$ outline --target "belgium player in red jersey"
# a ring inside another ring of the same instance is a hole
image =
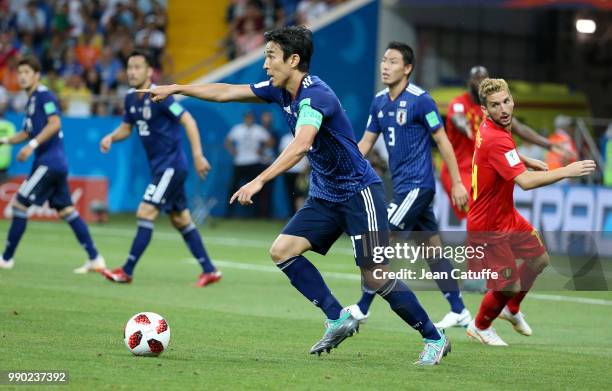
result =
[[[467,329],[468,336],[485,344],[497,346],[507,346],[491,325],[493,320],[498,317],[510,321],[516,331],[524,335],[531,335],[531,330],[520,311],[520,305],[538,275],[549,264],[549,256],[536,231],[514,208],[513,195],[514,183],[518,184],[524,191],[551,184],[565,178],[589,175],[595,170],[595,164],[592,160],[579,161],[554,170],[548,171],[545,163],[522,156],[517,151],[511,133],[514,103],[507,84],[503,79],[487,79],[479,85],[479,96],[485,118],[475,136],[475,149],[472,162],[472,198],[467,220],[468,238],[472,246],[484,246],[483,268],[498,273],[488,280],[489,292],[485,294],[478,313]],[[519,268],[516,263],[517,258],[524,260]]]
[[[468,91],[451,100],[448,106],[445,128],[455,154],[463,184],[466,189],[470,189],[471,179],[471,163],[474,150],[474,137],[484,118],[478,96],[478,88],[480,83],[490,75],[484,66],[475,66],[470,69],[468,80]],[[511,131],[522,139],[552,151],[559,155],[567,158],[574,157],[572,152],[566,149],[562,145],[551,143],[547,138],[540,135],[528,126],[513,118],[511,125]],[[451,178],[447,167],[443,162],[440,177],[442,186],[450,198],[452,183]],[[467,216],[467,208],[461,209],[451,203],[456,216],[461,220]]]

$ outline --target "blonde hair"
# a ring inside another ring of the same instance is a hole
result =
[[[486,98],[491,95],[502,91],[506,91],[510,95],[510,91],[507,83],[504,79],[500,79],[486,78],[480,83],[478,92],[480,103],[484,106],[488,105],[487,104]]]

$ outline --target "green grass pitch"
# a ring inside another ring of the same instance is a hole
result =
[[[510,348],[492,348],[468,341],[463,328],[448,331],[454,350],[438,367],[420,368],[413,365],[422,347],[418,334],[399,320],[379,297],[374,303],[371,318],[359,333],[328,355],[318,357],[307,354],[310,347],[323,333],[323,314],[298,294],[268,258],[267,249],[283,224],[271,222],[219,221],[200,229],[210,254],[225,275],[221,283],[202,289],[193,287],[199,271],[178,234],[162,218],[157,222],[153,239],[136,270],[132,285],[114,285],[96,274],[76,275],[71,272],[84,261],[84,253],[66,224],[31,222],[16,254],[14,270],[0,270],[0,370],[69,370],[69,387],[80,390],[103,389],[250,389],[450,389],[607,389],[612,382],[612,294],[608,292],[548,292],[526,299],[523,309],[535,333],[530,337],[519,336],[503,321],[495,322],[499,333],[510,344]],[[153,311],[165,316],[173,333],[169,349],[157,358],[132,357],[123,344],[123,326],[130,316],[141,311]],[[342,239],[325,258],[312,253],[307,256],[322,270],[333,291],[345,306],[359,298],[359,278],[352,259],[349,240]],[[134,217],[112,217],[112,223],[90,226],[95,242],[111,268],[123,264],[135,230]],[[441,293],[430,291],[416,293],[433,320],[438,320],[449,309]],[[481,295],[465,294],[466,303],[475,314]],[[5,237],[9,222],[1,221],[0,236]],[[576,298],[590,298],[595,303],[579,302]],[[558,294],[570,300],[551,300]]]

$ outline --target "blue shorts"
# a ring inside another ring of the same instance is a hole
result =
[[[181,212],[187,208],[187,199],[185,193],[184,185],[187,175],[187,171],[173,168],[167,168],[162,172],[155,174],[151,182],[147,187],[142,199],[146,203],[150,204],[167,213],[174,212]]]
[[[30,175],[21,185],[17,194],[17,201],[21,204],[27,207],[33,205],[42,206],[48,199],[50,207],[60,211],[65,208],[73,205],[68,185],[68,176],[67,172],[55,171],[44,165],[34,166]]]
[[[372,258],[373,247],[388,245],[388,229],[385,198],[385,194],[381,183],[375,183],[362,190],[344,202],[339,203],[327,201],[319,198],[309,197],[302,208],[297,212],[283,229],[282,234],[297,236],[305,238],[310,242],[313,251],[325,255],[334,243],[343,232],[351,237],[357,266],[366,266],[371,262]]]
[[[392,231],[402,231],[406,232],[417,231],[422,231],[438,233],[438,224],[433,209],[433,203],[435,191],[429,188],[416,188],[405,194],[395,194],[393,200],[388,209],[388,214],[389,224]]]

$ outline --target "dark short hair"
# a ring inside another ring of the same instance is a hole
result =
[[[133,57],[143,57],[146,63],[151,68],[153,63],[150,54],[146,51],[137,49],[132,51],[128,57],[128,60]]]
[[[404,66],[408,65],[412,65],[414,61],[414,53],[412,48],[408,45],[404,43],[396,41],[392,41],[387,45],[387,50],[391,49],[399,51],[401,53],[404,65]]]
[[[24,65],[26,65],[30,67],[34,72],[39,73],[40,73],[42,68],[40,63],[38,59],[36,57],[32,56],[26,56],[21,59],[20,59],[18,63],[18,67]]]
[[[296,54],[300,57],[300,61],[298,65],[298,70],[302,72],[308,72],[312,55],[314,50],[312,39],[312,32],[306,28],[301,26],[291,26],[277,29],[266,32],[264,36],[266,42],[273,42],[279,45],[283,52],[283,60],[286,61],[291,55]]]

